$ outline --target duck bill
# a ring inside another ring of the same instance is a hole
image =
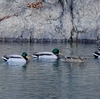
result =
[[[26,59],[29,59],[29,56],[26,56]]]
[[[59,52],[59,55],[63,55],[63,54]]]

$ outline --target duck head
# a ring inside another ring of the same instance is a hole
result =
[[[59,53],[59,50],[56,48],[52,50],[52,53],[56,55],[60,54]]]
[[[26,52],[23,52],[22,55],[22,57],[26,60],[30,59],[29,58]]]

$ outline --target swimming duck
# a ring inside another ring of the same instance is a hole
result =
[[[100,47],[99,47],[97,52],[96,50],[93,54],[95,58],[100,58]]]
[[[69,62],[84,62],[86,59],[87,58],[77,57],[66,57],[62,60]]]
[[[26,52],[23,52],[22,55],[15,55],[17,54],[7,55],[3,56],[2,59],[9,65],[25,65],[27,62],[29,58]]]
[[[38,59],[59,59],[59,54],[60,54],[58,49],[56,48],[51,51],[53,52],[37,52],[32,55],[35,60],[35,58]]]

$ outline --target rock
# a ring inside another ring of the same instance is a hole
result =
[[[59,0],[43,0],[47,3],[52,4],[58,3]]]
[[[74,8],[73,9],[73,15],[74,19],[73,20],[73,24],[76,26],[77,30],[78,31],[74,31],[79,34],[78,37],[78,39],[83,39],[92,40],[96,40],[98,34],[98,30],[97,32],[99,26],[98,22],[100,21],[97,21],[100,17],[99,18],[100,12],[99,6],[100,1],[99,0],[93,1],[95,0],[86,0],[88,1],[82,0],[83,1],[78,0],[74,0],[73,3]],[[80,31],[80,27],[82,30],[83,31]]]
[[[38,42],[45,41],[68,41],[70,38],[74,40],[83,40],[81,41],[88,40],[92,40],[97,41],[95,40],[100,40],[100,11],[99,7],[100,1],[98,0],[81,0],[83,1],[77,0],[32,0],[4,0],[0,0],[0,40],[9,38],[8,40],[12,38],[14,39],[10,41],[15,41],[19,39],[19,40],[35,41],[35,42],[40,41]],[[27,4],[37,4],[37,2],[41,2],[41,7],[40,5],[37,7],[28,7]]]

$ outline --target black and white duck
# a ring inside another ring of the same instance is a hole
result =
[[[23,52],[22,55],[13,54],[9,55],[5,55],[1,58],[9,65],[25,65],[27,62],[29,58],[26,52]]]
[[[97,52],[96,50],[93,54],[95,58],[100,58],[100,47],[99,47]]]
[[[52,50],[52,52],[45,51],[41,52],[37,52],[32,55],[33,58],[40,59],[58,59],[59,57],[59,53],[60,55],[59,49],[56,48]]]

